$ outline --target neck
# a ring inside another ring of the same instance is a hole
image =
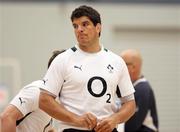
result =
[[[85,52],[91,53],[95,53],[100,51],[101,50],[101,46],[100,46],[99,42],[95,42],[97,43],[85,44],[79,44],[79,48]]]

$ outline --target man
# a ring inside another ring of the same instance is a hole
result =
[[[91,7],[83,5],[77,8],[73,11],[71,16],[72,24],[74,28],[75,35],[79,45],[76,45],[57,57],[53,62],[46,74],[44,78],[46,87],[41,89],[43,89],[40,95],[40,108],[46,112],[53,117],[61,121],[59,127],[59,132],[85,132],[89,131],[104,132],[115,132],[118,124],[126,121],[135,113],[134,89],[130,80],[127,68],[122,58],[101,46],[99,42],[99,39],[101,31],[101,21],[99,13]],[[117,92],[119,97],[123,103],[122,109],[116,109],[116,94]],[[61,104],[59,104],[53,99],[58,96],[59,96]]]
[[[135,114],[125,123],[125,131],[128,132],[153,132],[158,131],[158,117],[156,108],[156,104],[154,94],[152,89],[150,85],[146,79],[141,75],[142,59],[141,55],[137,50],[131,49],[129,49],[122,52],[121,55],[125,62],[128,67],[129,73],[135,89],[136,90],[135,94],[135,98],[137,106]]]
[[[39,109],[39,99],[40,89],[38,88],[44,87],[44,80],[41,80],[33,82],[32,83],[24,87],[16,96],[5,109],[1,115],[2,127],[2,131],[0,132],[16,132],[14,131],[21,132],[53,132],[52,125],[52,118],[44,112],[43,111]],[[59,54],[65,51],[63,50],[61,51],[54,51],[52,57],[49,59],[48,66],[49,67],[53,59]]]

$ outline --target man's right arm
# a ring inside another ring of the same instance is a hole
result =
[[[57,102],[54,97],[47,92],[48,91],[41,90],[39,101],[39,105],[40,109],[41,109],[47,113],[54,118],[58,120],[60,120],[64,122],[67,122],[74,126],[86,128],[91,129],[95,127],[97,122],[96,117],[90,113],[86,113],[80,116],[76,115],[76,114],[69,111],[60,103]]]

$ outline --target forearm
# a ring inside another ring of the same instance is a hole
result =
[[[61,104],[60,104],[57,102],[55,100],[52,96],[42,91],[41,90],[40,96],[40,100],[39,105],[40,109],[41,109],[47,113],[54,118],[58,120],[60,120],[64,122],[68,122],[74,124],[75,126],[76,122],[76,116],[78,116],[73,113],[69,111]]]
[[[109,131],[108,132],[113,130],[118,124],[125,122],[134,114],[135,110],[135,102],[134,100],[130,100],[130,101],[125,102],[119,110],[119,111],[113,114],[109,117],[104,118],[100,120],[95,128],[95,131],[98,132],[105,132]]]
[[[1,118],[1,129],[2,131],[0,132],[16,132],[16,120],[12,119],[14,118],[8,117],[8,115],[2,115]]]
[[[15,132],[16,130],[16,121],[22,118],[23,116],[23,115],[19,110],[18,108],[13,105],[8,105],[2,113],[0,117],[1,119],[1,126],[2,132]]]
[[[122,105],[118,112],[112,115],[112,119],[113,117],[115,119],[117,124],[119,124],[127,121],[135,112],[136,105],[135,104],[135,100],[131,100],[127,102]]]

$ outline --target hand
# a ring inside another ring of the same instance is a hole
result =
[[[114,118],[112,117],[107,117],[109,118],[104,118],[99,121],[97,125],[94,129],[96,132],[112,132],[114,128],[115,128],[117,124]]]
[[[94,114],[88,113],[86,113],[81,116],[79,116],[77,120],[78,120],[77,123],[78,126],[81,127],[88,128],[90,131],[91,129],[92,131],[93,127],[94,129],[97,124],[97,120],[96,116],[92,115]]]

